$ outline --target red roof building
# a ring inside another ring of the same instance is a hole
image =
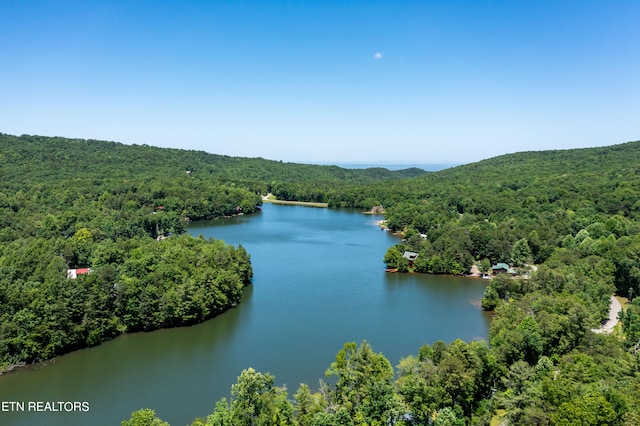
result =
[[[67,278],[70,279],[76,279],[78,275],[88,274],[92,271],[91,270],[90,268],[79,268],[75,269],[68,269],[67,274]]]

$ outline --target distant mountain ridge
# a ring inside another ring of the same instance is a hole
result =
[[[503,155],[473,163],[458,166],[417,177],[416,182],[426,183],[428,187],[436,183],[448,182],[458,188],[473,189],[475,194],[479,194],[483,191],[500,191],[502,187],[516,190],[536,186],[545,186],[552,191],[557,188],[571,186],[577,189],[590,183],[597,183],[601,188],[607,181],[599,178],[604,174],[608,176],[611,188],[636,182],[640,185],[640,140],[605,147],[583,148],[563,150],[531,151]]]
[[[521,180],[533,175],[545,175],[563,173],[583,173],[585,169],[600,170],[612,164],[633,174],[640,166],[640,141],[630,142],[604,147],[522,152],[504,155],[463,165],[443,164],[439,171],[434,164],[431,172],[408,163],[405,169],[396,169],[402,165],[389,165],[393,170],[380,166],[362,168],[365,164],[320,165],[285,162],[261,158],[234,157],[209,153],[202,151],[155,147],[146,145],[128,145],[116,142],[29,135],[16,136],[0,133],[0,179],[7,180],[15,173],[25,177],[56,179],[64,178],[66,173],[75,174],[80,170],[88,177],[101,177],[107,169],[110,177],[126,178],[145,172],[150,172],[159,175],[190,172],[230,181],[263,181],[278,180],[301,183],[312,181],[320,182],[367,183],[409,178],[426,179],[475,179],[476,174],[483,179],[495,178],[502,179],[499,169],[506,170],[518,168]],[[50,173],[34,164],[55,164],[55,174]]]
[[[349,162],[338,162],[334,162],[318,163],[321,165],[334,165],[345,168],[350,169],[384,168],[390,170],[404,170],[416,168],[425,171],[434,172],[461,165],[458,163],[410,163],[388,162],[380,161],[382,162],[369,162],[365,163]]]
[[[554,167],[545,171],[559,171],[563,168],[575,170],[588,166],[596,167],[613,162],[617,163],[624,162],[629,165],[638,166],[631,163],[640,159],[640,141],[631,141],[624,143],[601,147],[579,148],[560,150],[526,151],[503,155],[456,167],[452,169],[463,168],[477,170],[487,167],[493,167],[500,166],[509,167],[517,163],[531,165],[532,163],[553,165]]]
[[[192,150],[153,147],[146,145],[127,145],[116,142],[27,135],[17,136],[0,134],[0,180],[11,180],[17,176],[58,180],[63,179],[67,174],[74,175],[81,171],[87,177],[129,178],[138,174],[168,175],[187,172],[229,181],[258,181],[267,182],[273,180],[303,182],[313,181],[324,182],[350,182],[365,183],[418,176],[427,172],[416,168],[392,171],[380,167],[365,169],[346,169],[341,167],[291,163],[260,158],[233,157]],[[48,164],[55,168],[41,167]]]
[[[222,183],[233,183],[258,194],[271,192],[282,200],[328,202],[331,207],[351,207],[368,209],[376,205],[391,206],[399,202],[412,200],[439,199],[462,213],[492,211],[486,195],[502,193],[502,197],[533,197],[528,202],[550,202],[561,199],[563,205],[575,209],[592,202],[603,211],[629,213],[638,209],[635,205],[635,187],[640,187],[640,140],[604,147],[513,153],[433,172],[415,168],[392,171],[381,167],[362,169],[349,169],[337,166],[288,163],[260,158],[231,157],[199,151],[126,144],[102,141],[25,135],[15,136],[0,134],[0,180],[6,189],[21,190],[37,184],[45,185],[62,181],[71,181],[73,185],[84,186],[93,179],[97,183],[111,179],[172,179],[189,173],[193,178]]]

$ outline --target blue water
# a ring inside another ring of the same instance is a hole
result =
[[[249,367],[274,374],[278,385],[286,384],[292,396],[302,381],[314,389],[345,342],[368,340],[376,352],[381,352],[395,365],[405,356],[417,353],[420,346],[440,339],[449,342],[457,338],[469,340],[487,337],[489,317],[478,307],[486,282],[471,278],[385,273],[382,259],[387,248],[397,242],[397,238],[379,230],[375,223],[382,218],[351,211],[266,204],[262,213],[190,225],[189,232],[217,238],[234,245],[242,244],[251,255],[255,275],[252,285],[246,288],[241,305],[217,317],[196,326],[123,336],[94,348],[79,351],[0,377],[0,401],[88,401],[91,410],[81,413],[0,413],[0,424],[95,425],[113,425],[130,416],[132,411],[145,407],[154,409],[158,416],[174,425],[183,425],[212,412],[216,400],[230,395],[230,389],[242,370]]]

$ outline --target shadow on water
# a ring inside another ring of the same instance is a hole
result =
[[[219,365],[225,365],[233,356],[234,340],[245,322],[250,319],[251,309],[240,309],[251,304],[253,287],[248,285],[243,291],[243,304],[205,322],[191,326],[122,335],[115,339],[92,348],[76,351],[46,362],[33,364],[15,372],[0,377],[0,401],[25,401],[25,412],[29,402],[64,401],[89,401],[89,413],[50,412],[0,413],[0,424],[30,425],[35,424],[60,425],[117,424],[135,410],[145,407],[153,407],[159,414],[165,412],[165,419],[192,418],[210,412],[215,395],[227,393],[239,372],[221,371]],[[183,410],[180,400],[185,394],[189,394],[190,404]],[[190,392],[194,387],[205,392]],[[194,410],[199,405],[200,411]]]

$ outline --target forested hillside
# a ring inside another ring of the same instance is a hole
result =
[[[639,388],[637,347],[640,342],[640,303],[634,301],[621,315],[623,324],[614,337],[596,335],[589,329],[598,327],[608,316],[611,294],[632,298],[640,291],[640,141],[610,147],[561,151],[532,152],[507,155],[413,179],[406,200],[388,207],[387,227],[405,233],[405,243],[389,248],[384,259],[389,267],[431,273],[466,273],[475,262],[483,272],[490,272],[490,265],[503,262],[513,267],[519,276],[502,275],[493,278],[482,301],[483,307],[497,312],[490,331],[491,352],[501,370],[490,405],[499,409],[511,424],[638,424],[638,400],[621,397],[621,383],[630,388]],[[406,250],[420,253],[411,267],[401,254]]]
[[[120,144],[113,142],[34,136],[15,136],[0,134],[0,371],[6,366],[47,359],[74,349],[96,344],[125,332],[188,324],[209,318],[240,302],[241,289],[252,277],[249,255],[242,247],[234,248],[217,241],[201,241],[182,235],[188,221],[256,212],[261,202],[259,194],[298,184],[309,194],[351,183],[362,184],[425,174],[417,169],[392,172],[385,169],[349,170],[337,167],[293,164],[255,158],[237,158],[192,151]],[[68,269],[91,270],[75,279],[67,279]]]
[[[637,271],[638,252],[638,234],[640,230],[640,141],[603,148],[523,153],[508,155],[446,170],[412,180],[406,199],[387,208],[387,226],[394,230],[405,231],[407,243],[387,252],[386,260],[390,266],[408,268],[398,253],[406,249],[421,253],[413,267],[418,272],[443,273],[465,273],[474,262],[484,262],[485,267],[501,261],[520,268],[526,263],[553,265],[557,267],[573,265],[588,256],[596,255],[607,262],[595,271],[600,287],[605,283],[625,295],[631,290],[637,294],[640,276]]]
[[[326,372],[330,380],[316,392],[302,384],[292,396],[273,376],[248,369],[241,373],[229,399],[218,401],[211,416],[195,420],[193,425],[262,424],[311,425],[465,425],[469,424],[548,425],[640,425],[640,298],[624,306],[621,323],[610,336],[593,332],[607,316],[611,294],[633,298],[640,290],[640,141],[605,148],[523,153],[507,155],[402,181],[344,186],[331,195],[345,205],[357,206],[365,199],[375,200],[387,209],[387,226],[405,233],[406,241],[389,249],[384,259],[390,267],[429,273],[465,273],[474,262],[486,270],[495,262],[507,262],[519,274],[493,277],[482,301],[484,308],[495,312],[488,342],[439,342],[421,347],[417,355],[406,357],[394,370],[385,357],[366,344],[347,343]],[[129,424],[155,417],[149,410],[134,413]],[[420,253],[411,267],[401,255],[406,249]]]
[[[24,362],[44,360],[71,350],[97,344],[125,332],[189,324],[209,318],[241,302],[241,288],[250,282],[252,273],[249,256],[243,248],[226,246],[223,242],[198,240],[182,234],[187,221],[255,212],[261,198],[253,191],[192,171],[190,160],[181,158],[179,151],[145,147],[128,147],[120,144],[37,137],[18,137],[0,135],[0,368]],[[69,280],[67,270],[77,268],[90,272]]]
[[[402,359],[395,370],[383,354],[376,353],[365,340],[361,345],[351,342],[345,344],[326,371],[327,381],[321,380],[319,390],[315,392],[306,384],[300,384],[295,392],[277,384],[277,378],[270,374],[258,372],[251,368],[243,370],[231,388],[230,397],[218,400],[211,415],[193,420],[192,426],[248,426],[252,425],[331,426],[393,425],[398,426],[431,425],[442,426],[489,425],[613,425],[635,426],[640,420],[640,388],[637,359],[622,350],[612,338],[590,333],[581,346],[563,358],[540,357],[533,365],[524,359],[507,366],[485,342],[465,342],[457,340],[449,344],[439,341],[421,346],[418,353]],[[143,409],[133,413],[129,419],[122,422],[122,426],[169,425],[156,416],[153,409]]]
[[[242,248],[182,235],[187,221],[256,212],[261,193],[272,192],[281,199],[328,202],[331,207],[386,207],[388,228],[405,233],[405,242],[389,249],[383,261],[400,271],[465,274],[474,262],[485,270],[498,261],[510,264],[518,275],[493,277],[481,304],[495,313],[488,342],[439,342],[424,346],[393,368],[382,354],[377,354],[366,344],[347,343],[327,372],[331,380],[316,392],[302,385],[292,399],[271,375],[245,370],[231,391],[232,399],[219,401],[212,415],[194,424],[380,425],[385,424],[488,424],[492,419],[510,424],[585,424],[640,425],[640,299],[624,306],[621,324],[611,336],[592,332],[606,319],[612,294],[634,299],[640,290],[640,141],[602,148],[512,154],[433,173],[412,170],[390,172],[383,169],[355,170],[216,156],[208,153],[59,138],[0,135],[0,366],[46,359],[70,350],[100,343],[121,333],[194,323],[215,315],[240,302],[242,287],[253,277],[248,253]],[[405,249],[419,254],[412,266],[401,256]],[[148,411],[136,413],[131,424],[154,415]],[[83,268],[77,279],[68,279],[68,269]]]
[[[129,145],[113,142],[24,135],[19,137],[0,133],[0,162],[3,166],[0,177],[3,181],[20,183],[26,179],[59,181],[71,178],[113,178],[126,179],[134,176],[141,177],[172,178],[187,171],[203,179],[212,179],[218,182],[234,182],[261,186],[263,194],[272,189],[270,185],[293,183],[306,183],[310,186],[347,183],[367,183],[418,176],[427,172],[416,168],[392,171],[383,168],[347,169],[335,166],[326,166],[290,163],[259,158],[247,158],[218,155],[200,151],[160,148],[144,145]]]

